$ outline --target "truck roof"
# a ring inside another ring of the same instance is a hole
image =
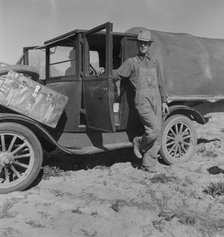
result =
[[[45,41],[44,44],[45,45],[53,44],[64,39],[66,39],[74,36],[78,34],[88,32],[88,30],[79,29],[75,29],[75,30],[68,32],[64,34],[58,36],[49,40]],[[122,37],[126,36],[133,37],[137,37],[137,34],[130,33],[126,32],[112,32],[112,35],[116,36],[120,36]],[[105,32],[103,31],[100,32],[96,34],[105,34]]]

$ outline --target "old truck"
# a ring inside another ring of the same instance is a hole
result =
[[[56,127],[52,128],[27,116],[9,109],[5,106],[0,105],[0,194],[18,190],[23,190],[30,186],[37,177],[41,169],[43,158],[43,149],[50,151],[57,148],[67,153],[80,155],[132,146],[132,141],[135,136],[142,134],[143,129],[133,105],[134,92],[128,80],[122,80],[118,91],[113,81],[112,70],[117,68],[128,58],[137,54],[136,40],[136,34],[144,28],[136,27],[122,33],[112,32],[112,23],[109,22],[89,30],[74,30],[47,41],[43,45],[37,46],[24,47],[23,55],[16,66],[12,67],[7,65],[0,68],[0,75],[6,74],[11,69],[24,73],[40,84],[59,92],[68,97],[68,102],[58,122]],[[162,138],[161,155],[166,163],[171,164],[186,161],[194,155],[197,143],[196,130],[193,123],[205,124],[207,114],[217,111],[223,111],[224,87],[224,39],[212,39],[196,37],[189,34],[168,33],[152,30],[153,44],[151,53],[160,63],[160,68],[166,81],[168,91],[169,113],[164,115],[164,122]],[[39,75],[33,70],[31,66],[37,68]],[[104,68],[101,74],[98,73],[100,68]]]

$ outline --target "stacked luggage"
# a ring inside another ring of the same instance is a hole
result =
[[[33,119],[50,127],[55,128],[62,114],[68,100],[68,97],[45,86],[33,80],[28,76],[24,74],[13,71],[9,71],[6,75],[0,75],[0,105],[4,106],[12,110],[22,114]]]

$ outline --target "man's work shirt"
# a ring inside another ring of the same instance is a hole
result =
[[[140,55],[127,59],[118,69],[113,71],[113,76],[115,80],[120,80],[128,77],[136,92],[135,101],[136,105],[144,98],[148,99],[152,102],[161,103],[161,97],[163,102],[166,102],[167,98],[166,87],[165,89],[165,84],[160,75],[159,65],[157,64],[147,56],[141,57]]]

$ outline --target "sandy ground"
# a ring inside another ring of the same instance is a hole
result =
[[[47,160],[44,167],[44,172],[35,186],[25,192],[16,192],[0,196],[0,237],[37,237],[41,236],[54,237],[80,237],[84,236],[99,237],[146,237],[150,236],[157,237],[199,237],[224,236],[224,146],[224,114],[214,114],[206,126],[197,125],[198,143],[196,155],[189,161],[180,165],[168,166],[160,163],[157,168],[157,173],[153,174],[146,173],[138,168],[138,163],[134,158],[130,149],[90,156],[83,159],[81,163],[76,162],[76,157],[64,157],[60,154],[52,154]]]

